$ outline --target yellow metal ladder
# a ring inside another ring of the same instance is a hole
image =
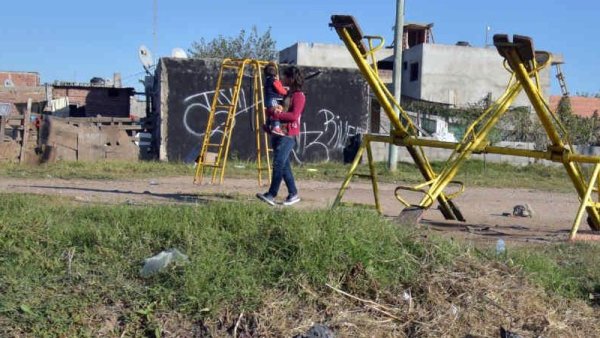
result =
[[[209,114],[206,123],[206,127],[201,146],[194,178],[196,184],[202,183],[205,169],[212,170],[211,183],[223,183],[232,135],[235,123],[244,76],[252,77],[254,113],[253,121],[257,152],[257,159],[258,183],[262,186],[263,172],[267,171],[267,178],[270,179],[271,169],[269,155],[268,136],[261,128],[266,119],[264,108],[262,86],[262,70],[268,62],[251,59],[226,59],[222,62]],[[215,128],[215,116],[222,112],[226,112],[225,121]],[[228,92],[232,95],[230,101],[221,94]]]

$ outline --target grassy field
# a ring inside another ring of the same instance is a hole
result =
[[[165,176],[194,176],[194,169],[190,164],[176,163],[148,162],[100,162],[94,163],[72,162],[60,162],[53,164],[38,166],[24,166],[4,163],[0,165],[0,176],[20,178],[48,178],[77,179],[123,179],[146,178]],[[532,165],[519,167],[508,164],[488,163],[473,160],[466,163],[461,169],[456,179],[464,181],[467,186],[479,186],[536,189],[562,192],[573,191],[572,185],[562,167],[552,167],[540,165]],[[342,181],[349,167],[339,163],[308,163],[294,167],[294,173],[300,179],[307,179],[329,181]],[[421,182],[424,181],[413,164],[400,163],[396,172],[390,172],[384,163],[377,163],[377,170],[380,182]],[[253,178],[257,176],[256,163],[250,162],[230,161],[227,167],[226,177],[245,178]],[[444,163],[436,162],[432,164],[436,172],[440,171]],[[367,166],[363,165],[359,170],[365,173],[369,172]]]
[[[0,194],[0,336],[209,336],[234,336],[242,332],[251,336],[290,336],[304,331],[312,322],[325,322],[342,336],[443,336],[454,330],[462,334],[496,335],[498,326],[511,327],[525,335],[561,336],[571,334],[584,337],[600,330],[600,316],[596,310],[600,302],[600,268],[597,263],[600,247],[593,244],[562,244],[510,247],[506,255],[444,239],[394,224],[378,217],[368,208],[340,208],[336,210],[304,211],[271,208],[238,200],[189,206],[87,205],[60,197]],[[61,162],[37,167],[0,164],[0,177],[82,179],[142,179],[169,176],[192,176],[195,170],[187,164],[151,162],[111,162],[101,163]],[[562,168],[533,165],[524,167],[469,161],[457,177],[469,186],[507,187],[567,192],[573,189]],[[188,264],[173,266],[153,277],[141,278],[140,271],[144,259],[174,247],[190,257]],[[349,167],[336,163],[312,163],[294,167],[299,180],[342,181]],[[423,180],[412,165],[401,163],[397,172],[389,172],[383,162],[376,165],[380,182],[419,182]],[[255,178],[255,162],[230,161],[226,177]],[[438,173],[444,163],[432,163]],[[554,314],[544,320],[543,312]]]
[[[436,336],[453,327],[463,335],[468,333],[491,334],[504,319],[493,312],[498,307],[513,311],[515,317],[553,311],[552,321],[564,324],[568,329],[541,324],[511,323],[525,333],[553,333],[578,332],[583,335],[600,328],[597,314],[590,310],[600,292],[599,246],[585,244],[509,249],[507,256],[496,256],[491,249],[483,251],[407,229],[375,216],[372,211],[346,209],[315,211],[270,208],[258,203],[225,202],[191,206],[106,206],[80,205],[71,200],[55,197],[1,194],[0,202],[0,336],[188,336],[195,332],[212,332],[214,336],[231,336],[233,331],[278,336],[290,336],[301,331],[307,321],[328,321],[341,332],[354,336],[408,336],[412,334]],[[190,257],[189,263],[172,267],[153,277],[141,278],[139,274],[143,259],[175,247]],[[353,315],[347,319],[353,326],[343,326],[337,318],[349,310]],[[440,309],[452,307],[460,309],[450,321]],[[327,285],[373,303],[359,302],[344,296]],[[493,306],[482,307],[482,300],[491,299]],[[384,311],[374,312],[381,303],[387,304]]]

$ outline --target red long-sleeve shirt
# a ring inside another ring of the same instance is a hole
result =
[[[274,113],[272,118],[280,121],[284,123],[288,123],[288,136],[296,136],[300,134],[300,124],[301,116],[304,110],[306,101],[304,93],[300,91],[296,91],[291,94],[289,108],[287,112],[283,112],[275,114]]]
[[[273,87],[277,93],[283,96],[287,95],[287,91],[284,87],[281,81],[277,79],[275,79],[273,83]]]

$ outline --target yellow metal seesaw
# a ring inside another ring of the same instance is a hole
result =
[[[543,97],[540,84],[539,71],[551,63],[551,56],[548,52],[534,51],[532,39],[514,34],[512,43],[506,35],[494,35],[494,43],[499,53],[505,60],[505,67],[512,74],[504,93],[475,121],[468,127],[461,142],[451,142],[423,139],[419,138],[417,130],[410,118],[395,99],[378,76],[374,52],[383,45],[383,38],[363,35],[353,16],[333,15],[330,26],[334,28],[346,46],[388,117],[393,128],[390,135],[366,134],[354,160],[333,204],[337,206],[356,171],[365,150],[367,151],[370,174],[374,195],[376,208],[381,213],[376,175],[371,148],[371,142],[389,143],[406,147],[426,182],[413,186],[401,186],[396,189],[395,196],[405,206],[400,215],[404,219],[410,219],[417,222],[424,210],[428,209],[437,199],[441,213],[447,220],[466,221],[452,199],[464,191],[464,184],[453,180],[462,164],[474,153],[488,153],[536,158],[559,162],[563,164],[581,200],[581,206],[572,229],[570,239],[574,238],[584,210],[588,213],[588,224],[593,231],[600,231],[600,204],[593,201],[591,197],[599,172],[600,157],[577,154],[570,143],[568,134]],[[551,142],[545,151],[528,150],[490,146],[488,138],[489,133],[509,108],[519,94],[523,89],[527,95]],[[432,147],[454,150],[439,174],[435,173],[421,147]],[[415,205],[410,204],[399,195],[402,189],[424,193],[421,201]],[[589,182],[586,182],[579,163],[595,163],[596,167]],[[445,194],[443,190],[451,184],[457,184],[460,188],[452,194]],[[380,44],[373,47],[372,40],[378,40]],[[364,45],[364,38],[368,41],[369,49]],[[395,113],[394,108],[398,110],[400,117]],[[370,56],[372,65],[367,61]]]
[[[363,35],[353,17],[334,15],[332,19],[331,26],[335,28],[347,47],[362,73],[387,114],[394,128],[393,135],[380,135],[368,134],[364,136],[361,146],[334,204],[335,205],[339,202],[360,160],[360,156],[366,147],[368,154],[371,154],[370,142],[376,142],[392,143],[396,137],[400,139],[417,135],[417,130],[410,118],[395,100],[377,74],[376,67],[375,51],[383,46],[384,42],[383,37],[368,37],[370,49],[366,48],[362,41]],[[407,144],[407,149],[424,178],[428,181],[433,180],[436,176],[421,147]],[[465,221],[457,206],[442,193],[436,196],[441,211],[446,219]],[[377,210],[381,209],[378,200],[377,186],[374,168],[371,155],[370,162],[371,178],[375,195]],[[394,113],[394,107],[400,111],[402,120]],[[373,67],[366,61],[369,55],[375,66]],[[374,47],[371,42],[376,39],[381,43]]]

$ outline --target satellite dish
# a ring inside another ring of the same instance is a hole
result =
[[[144,45],[139,46],[138,54],[139,58],[144,68],[149,73],[149,69],[154,65],[154,60],[152,54],[148,48]]]
[[[11,79],[6,79],[4,82],[4,87],[14,87],[14,84]]]
[[[186,59],[188,58],[187,54],[184,49],[180,48],[174,48],[172,51],[171,55],[173,58],[177,58]]]

